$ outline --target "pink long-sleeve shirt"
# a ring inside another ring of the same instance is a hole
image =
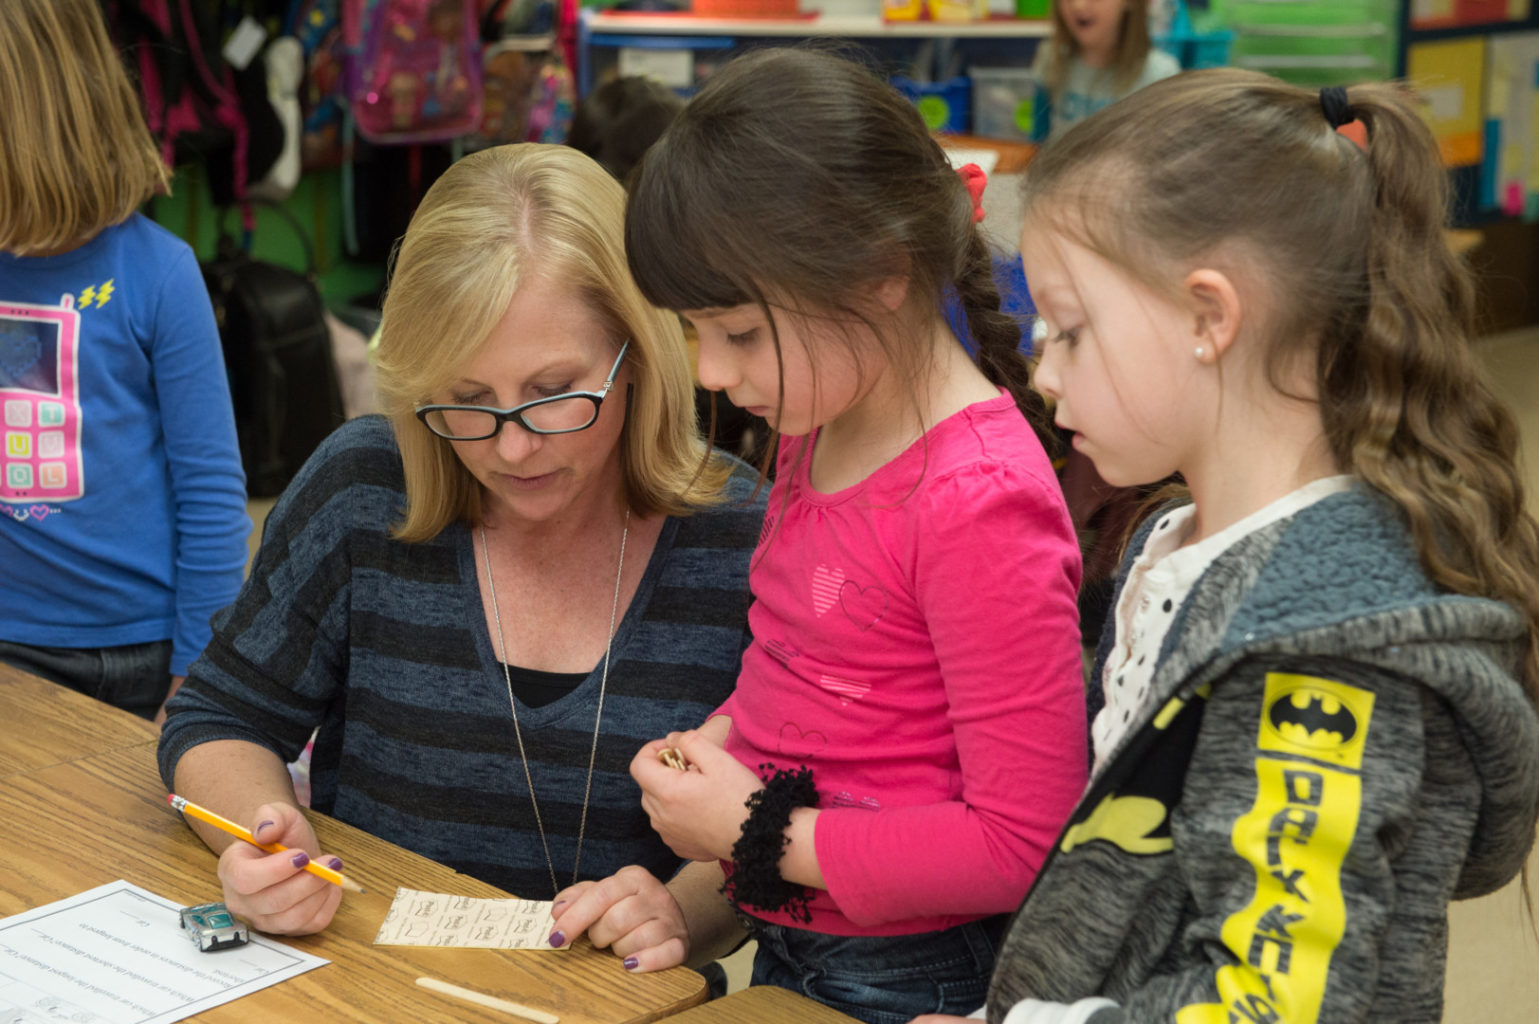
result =
[[[734,695],[719,709],[734,721],[725,748],[747,766],[812,767],[822,812],[816,823],[815,850],[828,887],[810,900],[811,924],[753,910],[768,920],[838,935],[891,935],[937,930],[1017,907],[1087,780],[1087,737],[1076,603],[1080,566],[1078,546],[1049,459],[1007,394],[944,419],[906,451],[854,487],[826,495],[811,488],[801,439],[786,439],[751,575],[753,636]]]

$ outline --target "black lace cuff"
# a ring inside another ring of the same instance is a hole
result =
[[[796,770],[778,770],[764,780],[764,788],[752,794],[745,803],[750,813],[741,826],[742,834],[731,849],[734,871],[724,889],[736,906],[764,911],[785,911],[802,924],[810,923],[809,892],[806,887],[785,880],[780,873],[779,863],[789,839],[786,833],[794,807],[817,807],[818,797],[810,769],[804,766]],[[759,765],[761,772],[769,770],[772,765]]]

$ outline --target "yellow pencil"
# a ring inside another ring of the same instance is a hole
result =
[[[287,850],[282,844],[258,842],[249,830],[174,793],[168,795],[168,803],[176,810],[220,829],[269,853],[275,853]],[[336,870],[311,860],[306,866],[305,870],[350,892],[363,893],[367,891]]]

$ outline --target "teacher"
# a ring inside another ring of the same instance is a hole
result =
[[[313,808],[525,898],[546,899],[578,879],[603,878],[632,863],[668,880],[680,863],[652,831],[627,765],[647,739],[699,724],[732,691],[747,636],[747,568],[765,511],[756,473],[700,440],[686,351],[677,318],[646,303],[629,277],[623,245],[623,189],[594,162],[571,148],[527,144],[485,149],[456,163],[428,190],[399,248],[386,301],[376,367],[385,415],[343,425],[319,448],[274,507],[250,575],[234,604],[215,617],[213,639],[169,707],[158,758],[167,787],[293,850],[271,855],[200,824],[193,825],[216,852],[226,904],[263,932],[301,935],[327,926],[341,891],[302,869],[307,859],[338,860],[318,847],[285,769],[315,732],[311,777]]]

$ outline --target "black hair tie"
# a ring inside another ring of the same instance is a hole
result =
[[[1333,130],[1337,129],[1357,119],[1348,100],[1346,89],[1340,86],[1327,86],[1320,89],[1320,105],[1325,118]]]

